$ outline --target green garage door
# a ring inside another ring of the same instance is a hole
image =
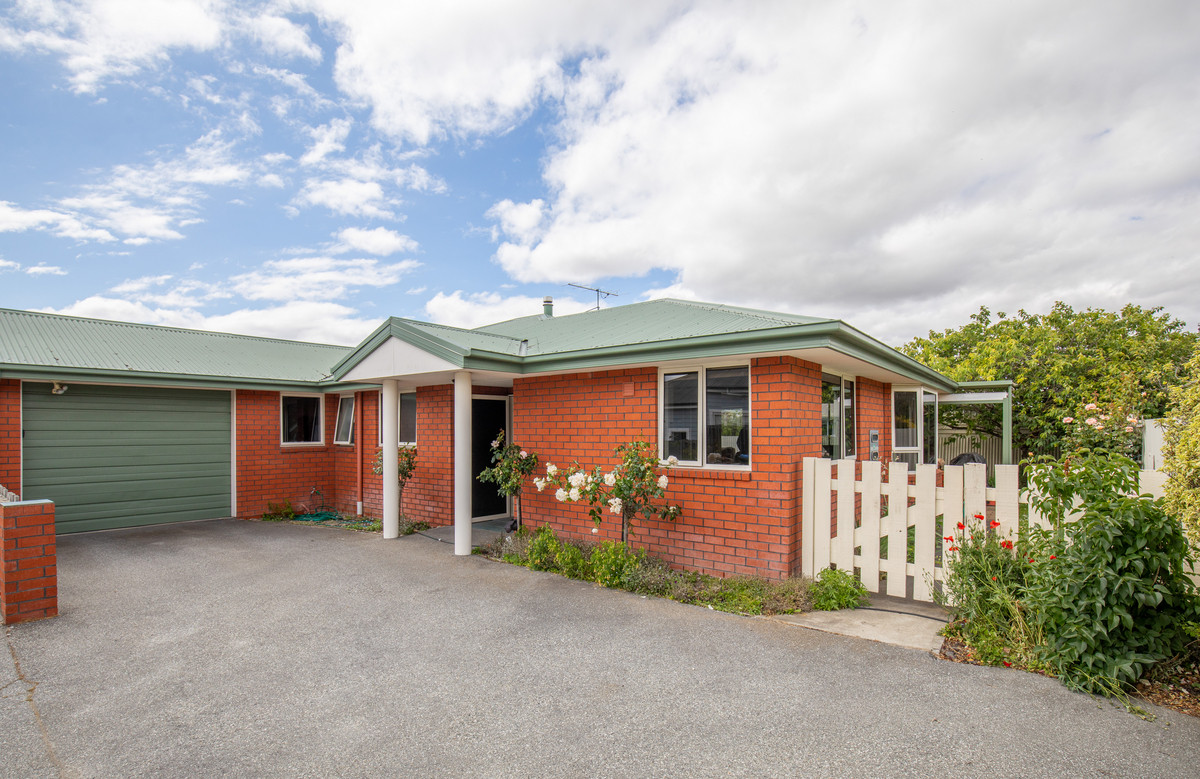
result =
[[[69,383],[65,394],[52,395],[50,384],[23,383],[23,499],[52,499],[56,504],[56,531],[65,533],[230,516],[231,510],[231,393],[222,391],[99,386]]]

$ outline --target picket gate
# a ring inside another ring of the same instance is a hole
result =
[[[1021,505],[1025,506],[1029,526],[1050,528],[1050,523],[1029,504],[1028,491],[1019,489],[1017,465],[995,465],[995,487],[988,487],[986,465],[945,466],[940,487],[936,465],[917,465],[912,480],[906,463],[890,462],[885,472],[882,462],[809,458],[803,459],[803,485],[801,573],[811,579],[828,567],[857,572],[869,592],[933,602],[937,582],[944,580],[941,564],[947,545],[943,537],[952,535],[960,522],[969,523],[977,514],[985,517],[982,527],[994,520],[999,538],[1016,540],[1020,527]],[[1164,474],[1155,471],[1141,471],[1141,491],[1161,498]],[[909,527],[914,528],[914,563],[907,563]],[[887,539],[888,557],[881,556],[882,539]]]

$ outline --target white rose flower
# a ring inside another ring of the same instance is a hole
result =
[[[545,485],[545,481],[540,478],[535,478],[534,483],[536,487],[539,492],[543,491]]]
[[[568,494],[566,490],[562,488],[558,488],[555,493],[555,497],[558,501],[563,502],[567,500]]]
[[[613,498],[607,501],[611,512],[616,515],[621,515],[623,510],[623,501],[619,498]]]
[[[569,499],[572,501],[579,501],[581,494],[578,488],[572,488],[569,493]]]
[[[491,443],[491,448],[494,449],[498,448],[499,444],[499,440],[493,440]]]
[[[657,482],[659,489],[666,489],[668,485],[668,477],[665,475],[661,475]]]
[[[673,466],[677,465],[679,461],[676,456],[672,455],[667,460],[668,466]]]
[[[615,473],[611,472],[604,475],[603,481],[606,486],[611,487],[615,486],[616,481],[616,477]]]
[[[558,470],[556,466],[553,465],[553,463],[548,463],[546,467],[546,471],[547,475],[552,476],[557,473]]]
[[[528,457],[528,454],[526,450],[521,450],[520,452],[520,456],[523,460],[524,459]]]
[[[581,472],[575,472],[568,477],[568,482],[572,487],[577,488],[581,487],[586,481],[587,477],[585,473]]]

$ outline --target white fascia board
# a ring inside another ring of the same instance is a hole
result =
[[[391,337],[358,362],[356,366],[341,379],[342,382],[373,382],[416,374],[461,370],[461,366],[456,365],[397,338]]]
[[[1001,402],[1008,397],[1008,393],[1004,392],[984,392],[972,393],[969,392],[965,393],[957,393],[942,395],[938,397],[938,402],[944,404],[948,403],[952,404],[957,403],[967,404],[972,403],[992,403]]]

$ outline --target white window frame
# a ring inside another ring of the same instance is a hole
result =
[[[413,447],[417,446],[417,440],[407,441],[400,440],[400,433],[402,429],[402,418],[401,405],[406,397],[410,397],[413,403],[416,404],[417,394],[415,391],[401,391],[397,397],[397,404],[398,445],[401,447]],[[383,442],[383,437],[382,433],[383,427],[383,394],[381,390],[379,396],[378,423],[377,427],[379,432],[379,445],[382,446]],[[415,418],[414,420],[414,440],[415,438]]]
[[[826,375],[838,378],[840,382],[840,401],[841,405],[838,424],[839,434],[841,438],[841,449],[842,455],[839,459],[845,459],[854,460],[858,459],[858,449],[857,434],[859,421],[858,416],[858,405],[859,383],[857,376],[834,370],[828,369],[822,366],[822,393]],[[845,389],[847,381],[854,385],[854,399],[852,408],[854,416],[852,433],[853,439],[854,453],[850,455],[845,454],[846,447],[845,413]],[[822,409],[822,417],[825,410]],[[824,444],[822,440],[822,449]]]
[[[337,414],[335,420],[334,443],[337,445],[353,445],[354,441],[357,403],[357,399],[354,394],[344,394],[339,396],[338,401]],[[345,438],[340,438],[339,435],[341,429],[343,416],[342,413],[343,406],[346,400],[350,400],[350,417],[348,433]]]
[[[657,386],[657,407],[656,434],[659,440],[660,463],[665,464],[666,438],[663,433],[665,390],[665,374],[689,373],[694,372],[698,374],[697,401],[697,454],[701,459],[694,461],[678,461],[681,467],[742,472],[752,471],[755,462],[754,447],[753,373],[749,362],[732,362],[719,361],[707,363],[659,367]],[[707,440],[707,427],[705,423],[707,412],[707,370],[745,368],[747,375],[747,408],[751,459],[749,464],[727,463],[706,463]]]
[[[892,441],[891,460],[897,461],[897,454],[915,454],[918,465],[925,463],[924,453],[925,449],[924,398],[925,394],[933,394],[937,398],[938,394],[934,389],[920,385],[892,385],[889,413],[891,424]],[[899,392],[916,393],[918,416],[916,427],[917,437],[916,446],[900,447],[896,445],[895,395]],[[934,444],[934,460],[935,464],[940,455],[939,442],[936,440],[940,414],[940,402],[935,401],[934,418],[935,439]]]
[[[319,393],[287,392],[281,392],[279,407],[280,445],[286,447],[316,447],[325,445],[324,435],[325,413],[325,399],[323,394]],[[286,426],[284,416],[284,398],[317,398],[318,419],[317,423],[318,433],[318,441],[290,442],[285,440]]]

